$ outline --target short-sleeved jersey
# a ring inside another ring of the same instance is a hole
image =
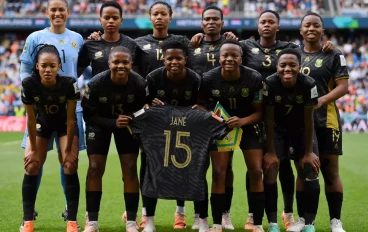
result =
[[[168,103],[172,105],[183,106],[192,106],[196,104],[198,99],[198,92],[199,90],[201,77],[196,73],[188,68],[186,68],[187,74],[186,78],[180,83],[176,83],[169,80],[167,76],[167,70],[165,67],[161,67],[148,74],[147,79],[147,90],[148,98],[147,96],[148,103],[151,103],[154,98],[157,98],[162,101]]]
[[[40,78],[36,76],[31,76],[23,79],[22,84],[22,93],[21,98],[23,103],[29,105],[33,104],[36,112],[36,119],[41,122],[45,125],[50,125],[50,127],[56,126],[58,124],[63,123],[65,124],[67,118],[67,114],[66,105],[68,100],[80,100],[80,91],[77,84],[75,77],[59,76],[57,78],[56,87],[51,90],[46,89],[41,83]]]
[[[116,128],[116,119],[121,115],[130,115],[144,106],[145,102],[145,80],[138,74],[132,71],[130,73],[128,77],[128,82],[124,85],[117,85],[112,82],[110,69],[104,72],[103,72],[92,78],[92,79],[88,84],[82,100],[82,106],[84,110],[83,116],[87,126],[92,126],[104,129],[112,129]]]
[[[295,87],[291,89],[283,88],[278,72],[265,79],[264,84],[265,82],[263,93],[264,96],[263,101],[265,105],[274,106],[274,114],[275,126],[285,131],[292,132],[300,131],[304,129],[304,111],[305,107],[312,107],[318,104],[318,95],[316,83],[313,78],[299,73],[297,79]]]
[[[121,34],[119,40],[115,42],[108,42],[103,39],[99,40],[90,40],[86,41],[81,50],[78,61],[78,67],[84,69],[91,64],[92,70],[92,75],[93,77],[98,74],[109,69],[108,64],[108,60],[111,49],[118,46],[123,46],[130,50],[132,57],[133,61],[133,65],[136,65],[140,66],[144,53],[133,39],[125,35]]]
[[[318,93],[320,97],[325,95],[329,93],[336,85],[336,81],[341,79],[345,79],[349,78],[349,76],[346,61],[344,56],[338,49],[334,49],[334,50],[328,53],[324,53],[320,50],[314,53],[310,53],[304,52],[304,47],[301,47],[300,49],[302,56],[302,65],[300,72],[311,77],[316,81],[317,85]],[[315,127],[331,128],[333,129],[340,130],[340,119],[339,112],[336,106],[335,101],[321,107],[314,112],[314,123]]]
[[[160,48],[160,44],[166,40],[168,39],[172,39],[179,40],[186,44],[189,44],[190,42],[186,37],[178,35],[174,35],[170,34],[165,38],[161,38],[159,39],[150,34],[150,35],[143,36],[135,39],[135,40],[140,48],[148,54],[143,55],[142,58],[142,62],[140,62],[144,65],[139,66],[139,72],[145,79],[147,75],[147,74],[151,72],[156,69],[164,66],[162,49]]]
[[[194,71],[200,75],[204,74],[203,73],[220,66],[219,61],[219,56],[220,50],[222,43],[226,40],[225,36],[222,35],[220,39],[216,41],[212,42],[202,41],[199,47],[198,48],[194,48],[191,46],[189,46],[189,50],[188,57],[187,66]]]
[[[278,41],[271,47],[265,48],[261,46],[259,40],[248,39],[239,42],[243,45],[243,60],[242,64],[253,69],[257,70],[261,74],[264,79],[273,74],[277,71],[276,64],[277,66],[277,57],[279,52],[286,48],[295,48],[300,47],[292,42]]]
[[[208,112],[188,107],[182,107],[167,105],[162,106],[154,106],[136,113],[131,123],[131,129],[133,134],[139,134],[145,151],[147,156],[147,163],[142,192],[145,196],[157,198],[183,200],[193,200],[198,201],[204,199],[205,189],[205,175],[206,169],[205,165],[208,154],[208,147],[214,139],[222,139],[228,132],[228,128],[222,119],[215,116]]]
[[[239,79],[234,81],[226,81],[222,76],[221,71],[222,67],[218,67],[210,71],[203,74],[203,78],[201,82],[200,93],[200,102],[207,105],[214,106],[218,101],[231,116],[236,116],[240,118],[246,117],[250,115],[254,112],[252,103],[262,101],[262,87],[263,87],[261,74],[254,70],[244,66],[239,66],[241,75]]]

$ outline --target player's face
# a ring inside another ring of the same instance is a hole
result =
[[[303,37],[303,39],[307,42],[319,42],[324,32],[324,30],[322,26],[323,24],[320,18],[316,16],[312,15],[308,15],[310,16],[305,17],[301,25],[300,32],[300,33]]]
[[[110,54],[109,61],[109,66],[113,78],[122,79],[123,79],[127,78],[132,68],[132,57],[128,54],[124,52],[116,52],[112,54]]]
[[[272,13],[270,13],[269,12],[261,15],[260,19],[259,17],[258,28],[258,32],[261,37],[266,38],[275,36],[275,35],[279,30],[278,20],[276,16]]]
[[[221,66],[223,70],[228,71],[233,71],[237,70],[242,62],[242,58],[241,49],[238,45],[234,44],[224,44],[220,49],[220,57],[219,61]]]
[[[204,12],[202,21],[201,26],[203,30],[206,35],[216,35],[220,34],[221,30],[223,27],[224,22],[221,19],[221,14],[219,11],[212,9],[211,9]]]
[[[65,27],[67,18],[69,17],[70,13],[65,2],[60,0],[51,0],[48,5],[48,7],[46,13],[50,21],[52,26],[58,27],[63,26]]]
[[[101,15],[100,20],[101,23],[105,33],[113,33],[118,32],[123,20],[123,18],[121,17],[119,9],[110,6],[108,7],[103,8],[103,11]]]
[[[170,74],[174,76],[182,73],[185,67],[187,58],[184,54],[184,52],[180,49],[167,49],[164,54],[164,64],[167,70]]]
[[[287,88],[290,88],[295,86],[300,67],[300,65],[297,56],[293,54],[285,54],[281,55],[278,61],[277,67],[277,71],[280,78],[283,86]]]
[[[43,53],[38,56],[38,61],[36,64],[36,68],[37,70],[38,68],[41,79],[41,83],[47,86],[52,84],[56,82],[56,78],[58,70],[60,69],[61,65],[58,58],[56,54],[50,53]]]
[[[155,29],[165,29],[167,28],[169,23],[172,21],[172,17],[170,17],[168,7],[162,4],[157,4],[152,7],[150,16],[150,20],[152,24]]]

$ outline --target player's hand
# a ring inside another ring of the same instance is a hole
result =
[[[145,104],[143,108],[145,109],[149,109],[149,105],[147,104]]]
[[[86,38],[93,40],[101,40],[101,36],[102,34],[99,30],[98,32],[94,32],[89,36]]]
[[[277,153],[266,153],[263,158],[263,166],[264,174],[266,174],[271,166],[273,164],[274,164],[279,168],[280,161],[279,160],[276,154]]]
[[[24,167],[27,167],[30,163],[34,163],[37,162],[39,166],[40,164],[40,163],[37,153],[36,149],[33,150],[28,153],[27,154],[24,158]]]
[[[199,33],[195,35],[191,38],[190,42],[192,47],[195,48],[199,47],[199,46],[201,43],[205,35],[203,33]]]
[[[319,158],[316,154],[312,153],[305,153],[305,154],[301,160],[300,158],[300,165],[302,169],[304,169],[304,165],[307,163],[311,165],[316,173],[317,175],[319,172],[320,166],[320,162]]]
[[[124,115],[119,115],[119,116],[116,121],[116,126],[119,128],[127,127],[129,124],[129,122],[132,118],[128,116]]]
[[[324,53],[328,53],[334,50],[335,46],[334,45],[331,41],[327,41],[323,44],[322,51]]]
[[[324,105],[324,101],[323,98],[319,98],[318,100],[318,104],[316,105],[314,109],[316,110],[323,106]]]
[[[152,105],[164,105],[164,103],[160,100],[156,98],[152,100]]]
[[[78,160],[77,156],[75,156],[71,154],[71,150],[65,150],[65,156],[62,163],[63,165],[68,162],[69,163],[75,166],[75,168],[77,168]]]
[[[239,38],[232,32],[225,32],[224,35],[226,38],[226,39],[230,39],[239,40]]]
[[[226,121],[226,123],[230,128],[234,128],[241,127],[244,125],[243,119],[241,118],[239,118],[235,116],[230,118]]]

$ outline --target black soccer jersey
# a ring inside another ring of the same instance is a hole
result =
[[[189,51],[187,65],[188,67],[200,75],[216,67],[220,66],[219,62],[219,58],[220,48],[222,44],[226,39],[226,37],[222,35],[220,39],[217,41],[212,42],[202,41],[202,42],[198,48],[194,48],[191,46],[189,46]]]
[[[147,77],[147,86],[148,100],[150,104],[155,97],[162,101],[168,103],[172,105],[183,106],[192,106],[197,103],[199,87],[201,77],[193,71],[186,67],[187,75],[185,79],[182,83],[175,83],[170,81],[167,76],[167,70],[165,67],[161,67],[150,73]]]
[[[300,131],[304,129],[304,107],[312,107],[318,104],[318,95],[316,83],[313,78],[302,74],[298,74],[296,85],[293,89],[288,89],[283,87],[278,73],[276,73],[266,78],[263,93],[264,97],[263,101],[265,105],[274,106],[274,118],[276,127],[290,132]]]
[[[308,53],[304,52],[304,47],[301,47],[300,49],[302,56],[302,65],[300,72],[311,77],[316,81],[319,97],[323,96],[329,93],[335,86],[337,80],[350,78],[349,77],[346,61],[344,55],[337,49],[335,49],[331,52],[327,53],[323,53],[322,50],[314,53]],[[328,104],[321,107],[314,112],[314,121],[315,127],[331,128],[333,129],[340,130],[340,119],[339,112],[334,101]]]
[[[83,46],[80,52],[78,59],[78,68],[82,68],[84,70],[87,66],[91,65],[92,69],[92,77],[100,73],[109,69],[108,64],[108,60],[111,49],[118,46],[123,46],[130,50],[132,56],[132,60],[134,61],[133,65],[144,66],[142,62],[142,58],[145,53],[140,48],[134,40],[129,37],[125,35],[121,34],[119,41],[115,42],[109,42],[102,39],[100,40],[87,40]]]
[[[203,78],[201,82],[200,93],[200,100],[202,104],[213,106],[218,102],[223,106],[230,116],[236,116],[240,118],[246,117],[250,115],[254,112],[252,105],[253,101],[262,101],[262,87],[263,87],[261,74],[256,71],[244,66],[239,66],[241,75],[239,79],[235,81],[226,81],[221,74],[221,67],[218,67],[210,71],[203,74]]]
[[[145,80],[138,74],[132,71],[129,74],[127,85],[117,85],[112,82],[110,69],[106,71],[101,73],[96,76],[89,82],[82,100],[83,116],[87,126],[93,126],[105,129],[111,129],[116,128],[116,120],[119,115],[130,115],[144,106],[145,100]]]
[[[151,72],[156,69],[164,66],[162,49],[160,48],[160,44],[164,41],[168,39],[174,39],[179,40],[186,44],[189,44],[190,42],[186,37],[178,35],[174,35],[170,34],[165,38],[163,38],[159,39],[150,34],[150,35],[143,36],[136,39],[135,40],[140,48],[147,53],[142,57],[142,62],[144,65],[139,66],[139,72],[145,79],[147,75],[147,74]]]
[[[265,48],[260,45],[259,40],[248,39],[239,42],[243,45],[243,60],[242,64],[253,69],[257,70],[261,74],[264,79],[273,74],[277,71],[276,64],[277,66],[277,56],[280,51],[286,48],[298,48],[299,46],[293,43],[289,42],[282,41],[278,41],[271,47]]]
[[[228,132],[228,128],[222,119],[215,116],[208,112],[188,107],[182,107],[167,105],[163,106],[155,106],[151,107],[147,110],[142,110],[136,113],[131,123],[132,134],[140,134],[144,149],[147,155],[147,163],[144,181],[142,191],[143,195],[156,198],[199,201],[204,199],[205,189],[205,175],[206,169],[205,164],[208,153],[208,147],[213,139],[222,139]]]
[[[46,89],[41,83],[40,78],[35,76],[31,76],[23,79],[22,84],[22,93],[21,98],[23,103],[29,105],[34,104],[37,120],[42,122],[45,125],[49,125],[51,127],[59,123],[65,123],[67,118],[67,114],[66,105],[68,100],[80,100],[80,92],[75,78],[72,77],[60,76],[57,77],[56,87],[51,90]]]

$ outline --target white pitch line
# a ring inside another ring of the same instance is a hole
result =
[[[14,140],[16,141],[1,142],[0,143],[0,150],[2,146],[8,146],[17,145],[17,144],[21,145],[22,141],[23,140]]]

